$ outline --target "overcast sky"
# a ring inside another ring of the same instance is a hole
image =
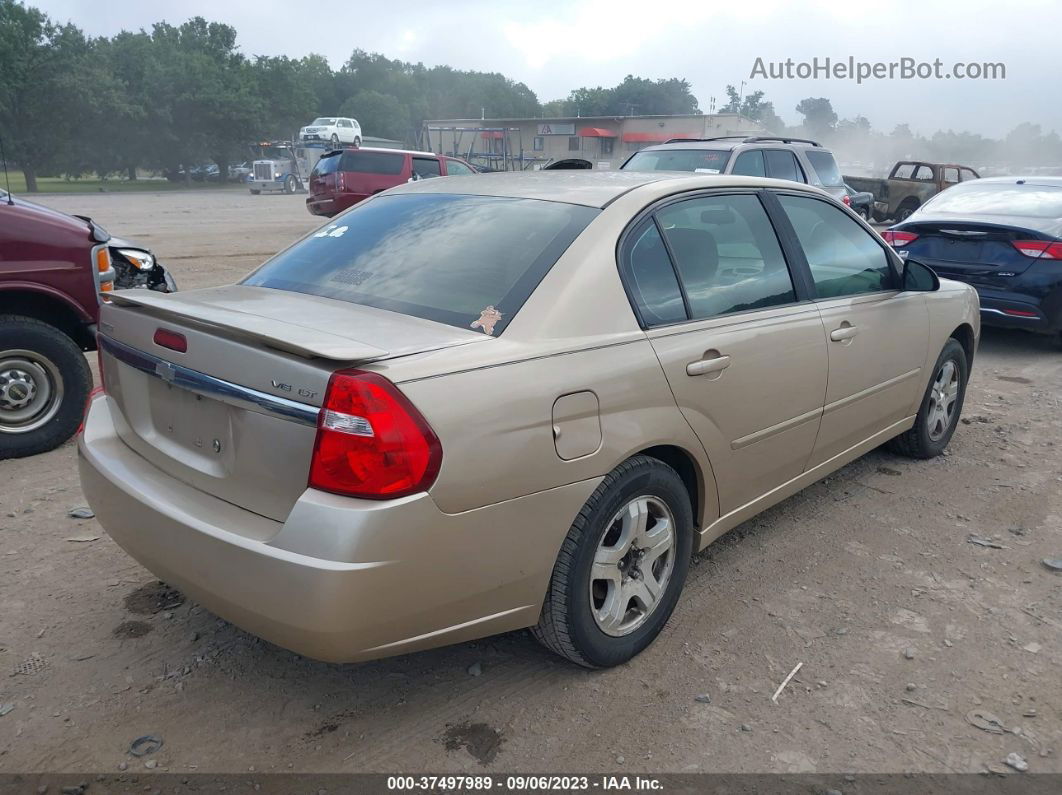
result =
[[[793,107],[804,96],[828,96],[840,117],[867,116],[875,128],[887,131],[905,120],[919,133],[955,128],[999,137],[1023,120],[1062,132],[1058,44],[1062,7],[1058,0],[968,0],[961,2],[922,0],[763,0],[717,3],[706,0],[670,0],[661,3],[587,0],[478,0],[314,3],[297,0],[106,0],[26,0],[60,21],[71,21],[94,36],[144,28],[161,19],[176,24],[197,15],[235,26],[243,53],[300,57],[311,52],[321,53],[338,69],[354,48],[380,52],[392,58],[502,73],[531,87],[542,101],[564,97],[572,87],[616,84],[628,73],[651,78],[679,76],[688,79],[704,111],[725,95],[725,85],[748,81],[744,91],[763,90],[787,123],[800,121]],[[769,61],[847,60],[849,56],[867,62],[942,59],[946,73],[955,62],[1005,63],[1006,80],[872,80],[859,85],[850,80],[749,79],[757,57]]]

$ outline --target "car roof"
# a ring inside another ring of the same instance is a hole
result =
[[[329,150],[321,155],[322,158],[350,151],[355,152],[385,153],[400,154],[407,154],[420,156],[439,157],[447,157],[429,151],[396,149],[377,147],[363,147],[352,147]]]
[[[542,171],[502,172],[421,180],[392,188],[387,194],[414,193],[452,194],[547,200],[603,208],[624,194],[647,185],[662,183],[675,192],[718,187],[767,187],[806,191],[820,195],[828,195],[816,187],[790,181],[746,176],[695,174],[687,172],[586,170]]]
[[[991,177],[985,177],[974,180],[969,180],[961,184],[1017,184],[1047,187],[1062,187],[1062,177],[1042,176],[1027,176],[1013,175],[1015,176]]]
[[[759,148],[771,148],[800,149],[833,153],[828,147],[808,143],[800,139],[777,139],[754,136],[744,137],[696,139],[681,139],[645,147],[638,151],[665,151],[671,149],[694,150],[722,150],[731,151],[737,147],[744,146]]]

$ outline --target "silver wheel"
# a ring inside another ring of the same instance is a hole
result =
[[[55,416],[61,406],[64,392],[62,377],[57,366],[47,357],[29,350],[14,349],[0,352],[0,433],[28,433],[45,425]]]
[[[674,570],[676,534],[674,517],[665,503],[656,497],[640,495],[617,512],[603,535],[595,555],[590,577],[589,595],[591,612],[598,627],[608,635],[616,637],[628,635],[642,625],[658,606]]]
[[[954,361],[948,360],[943,363],[931,387],[928,410],[926,414],[926,423],[928,436],[934,442],[939,441],[945,436],[954,418],[960,386],[958,369]]]

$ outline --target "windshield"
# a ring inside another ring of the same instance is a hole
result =
[[[330,126],[335,124],[336,118],[328,118],[322,117],[314,120],[311,124],[311,126],[317,125],[326,126]]]
[[[977,215],[981,214],[1062,219],[1062,186],[1004,183],[987,183],[970,180],[943,191],[924,205],[927,211],[960,215]]]
[[[402,194],[375,198],[334,219],[332,223],[285,250],[248,277],[243,284],[311,294],[388,310],[464,328],[481,328],[488,333],[500,333],[567,247],[598,213],[598,209],[558,202],[527,199],[438,194]]]
[[[623,165],[623,170],[646,171],[678,171],[722,174],[731,153],[729,150],[696,149],[660,149],[658,150],[645,150],[634,154],[628,162]]]

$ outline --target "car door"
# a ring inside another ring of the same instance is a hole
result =
[[[354,143],[354,133],[352,123],[347,119],[337,119],[338,136],[341,141],[347,143]]]
[[[829,374],[821,425],[809,466],[820,464],[898,423],[910,415],[923,388],[929,329],[928,311],[923,293],[900,291],[900,270],[885,244],[857,220],[825,198],[779,192],[776,198],[793,230],[801,254],[806,262],[822,321],[829,357]]]
[[[621,258],[626,283],[682,413],[704,446],[714,470],[721,515],[738,509],[803,472],[817,434],[827,376],[827,353],[817,309],[794,281],[770,221],[756,192],[701,194],[669,201],[655,210],[625,237]]]

